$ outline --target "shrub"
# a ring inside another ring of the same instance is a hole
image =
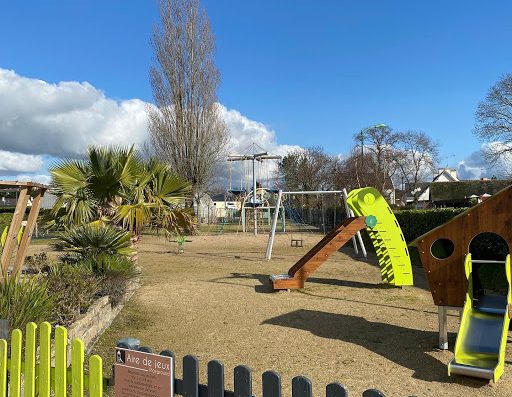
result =
[[[37,323],[50,320],[53,312],[54,302],[52,295],[48,293],[47,284],[42,276],[21,277],[19,276],[11,276],[5,278],[0,284],[0,318],[7,319],[11,328],[17,328],[24,329],[27,323],[32,322]]]
[[[100,276],[123,276],[130,279],[135,273],[135,264],[130,258],[120,255],[111,255],[101,254],[94,256],[89,256],[82,259],[77,262],[77,266],[79,266],[87,269],[93,273]]]
[[[30,256],[26,256],[25,263],[30,272],[35,273],[47,272],[50,270],[51,264],[47,254],[45,252],[41,252]]]
[[[61,325],[67,326],[74,322],[81,314],[86,312],[97,296],[100,289],[99,281],[89,269],[64,263],[60,265],[53,265],[48,275],[48,290],[55,300],[55,304],[53,312],[53,318]]]
[[[135,251],[131,246],[131,234],[123,230],[119,230],[111,226],[100,226],[89,224],[86,225],[67,229],[63,232],[59,234],[59,241],[53,245],[57,249],[77,254],[82,257],[86,257],[97,256],[101,254],[114,255],[132,255]]]
[[[10,225],[12,219],[13,213],[0,213],[0,234],[3,233],[3,232],[5,228],[6,227]]]
[[[135,275],[136,271],[134,262],[130,258],[120,255],[109,256],[104,254],[93,257],[88,257],[78,261],[76,265],[92,272],[101,278],[99,289],[99,296],[109,296],[111,304],[114,306],[119,303],[126,290],[128,281]]]
[[[427,232],[445,223],[457,215],[465,211],[468,208],[441,208],[443,209],[414,210],[403,210],[395,211],[394,213],[401,227],[405,239],[408,243]]]

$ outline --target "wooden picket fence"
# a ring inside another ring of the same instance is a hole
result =
[[[67,397],[67,387],[71,387],[71,397],[84,397],[84,391],[88,389],[90,397],[103,397],[103,384],[102,361],[101,357],[94,355],[89,358],[88,374],[84,369],[84,343],[79,339],[74,339],[71,343],[71,362],[68,367],[68,348],[67,329],[59,326],[55,328],[54,347],[54,362],[52,366],[51,341],[51,325],[44,321],[39,327],[39,345],[37,349],[37,324],[29,323],[26,328],[25,340],[24,359],[22,359],[23,351],[22,346],[23,336],[21,330],[17,329],[12,331],[10,345],[10,357],[8,357],[8,345],[5,339],[0,339],[0,397],[7,396],[7,389],[10,397],[20,397],[22,388],[24,397],[52,397]]]
[[[174,393],[186,397],[253,397],[253,371],[245,365],[239,365],[234,368],[234,391],[225,390],[224,364],[216,359],[207,363],[207,385],[201,384],[199,380],[199,359],[192,355],[188,355],[183,358],[183,379],[174,379]],[[281,377],[277,372],[267,371],[262,374],[262,397],[282,397]],[[312,383],[307,377],[297,376],[292,379],[292,397],[313,397]],[[349,393],[345,386],[339,383],[329,383],[325,389],[325,397],[348,397]],[[369,389],[363,392],[362,397],[385,397],[384,393],[375,389]],[[158,354],[175,357],[174,352],[165,350]],[[140,347],[138,351],[151,352],[149,347]],[[118,344],[118,347],[128,348],[123,344]]]

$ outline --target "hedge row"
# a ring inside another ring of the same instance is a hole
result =
[[[408,243],[414,240],[418,237],[439,226],[447,222],[457,215],[468,209],[466,208],[443,208],[439,209],[417,210],[415,209],[394,211],[395,215],[399,223],[405,238]]]

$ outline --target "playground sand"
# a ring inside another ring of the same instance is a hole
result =
[[[290,395],[292,377],[301,374],[312,379],[314,394],[321,396],[327,383],[335,381],[345,384],[352,396],[358,396],[367,388],[377,388],[389,396],[510,396],[512,392],[512,348],[507,351],[505,374],[497,384],[464,377],[448,377],[446,365],[453,355],[453,348],[458,322],[456,313],[449,317],[450,351],[437,351],[437,311],[427,287],[422,268],[415,267],[415,286],[402,289],[382,286],[375,256],[366,261],[355,258],[349,247],[336,254],[316,272],[303,291],[272,293],[267,285],[268,274],[286,273],[289,267],[320,239],[320,235],[306,235],[304,248],[291,248],[289,235],[277,235],[273,259],[270,263],[263,259],[267,235],[257,236],[229,234],[191,237],[192,242],[185,244],[185,254],[177,255],[176,245],[154,236],[144,236],[139,245],[139,263],[143,270],[143,284],[96,345],[93,352],[105,357],[107,374],[113,361],[115,340],[128,336],[136,337],[155,350],[170,348],[178,356],[177,375],[181,376],[181,358],[187,354],[194,354],[201,359],[201,381],[206,382],[206,363],[213,358],[225,363],[226,387],[233,388],[232,370],[236,365],[245,364],[253,369],[254,395],[261,395],[261,373],[269,368],[281,373],[285,395]]]

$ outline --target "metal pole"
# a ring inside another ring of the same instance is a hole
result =
[[[277,200],[273,217],[272,225],[267,246],[266,255],[266,260],[270,260],[272,255],[272,251],[275,235],[275,233],[279,216],[282,196],[282,190],[279,190]]]
[[[255,167],[255,158],[254,156],[252,160],[253,184],[253,218],[254,234],[256,237],[257,233],[257,222],[256,201],[256,188]]]
[[[439,349],[443,350],[447,350],[448,348],[447,324],[447,308],[444,306],[438,306],[438,313],[439,335]]]
[[[344,204],[347,216],[348,218],[350,215],[351,211],[348,205],[347,201],[347,197],[348,197],[346,189],[343,189],[343,194],[342,192]],[[356,256],[358,253],[358,249],[356,239],[353,235],[352,240],[352,241],[354,249]]]

